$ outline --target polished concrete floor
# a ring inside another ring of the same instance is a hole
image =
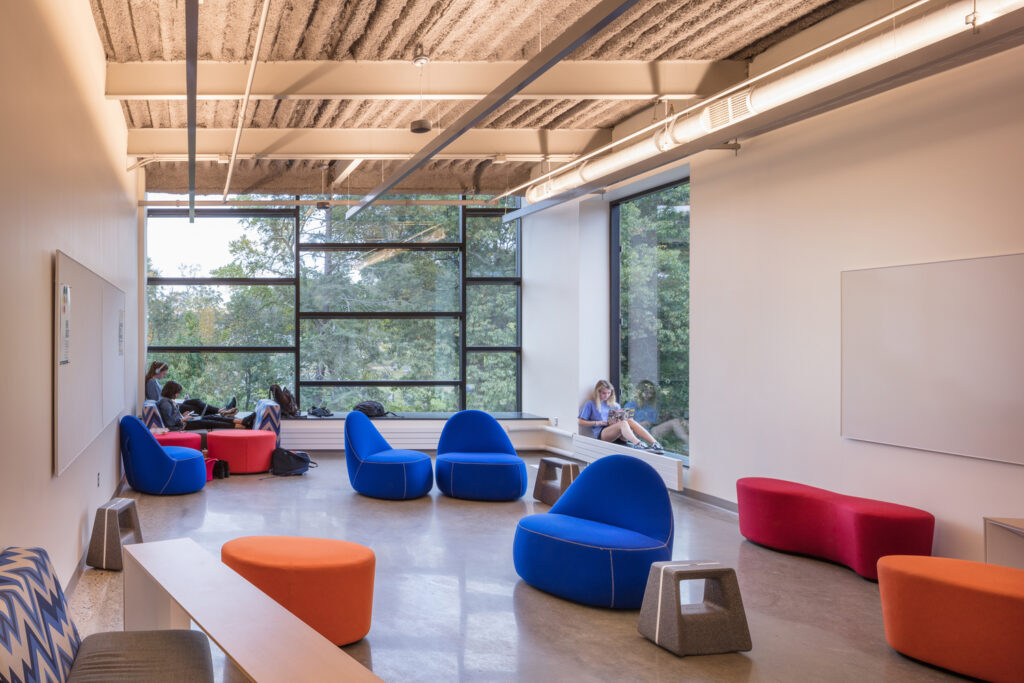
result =
[[[445,498],[435,490],[420,500],[397,502],[376,500],[355,494],[349,485],[343,455],[315,454],[321,466],[302,477],[277,478],[266,475],[238,475],[209,483],[204,491],[186,496],[157,497],[128,492],[123,495],[136,497],[146,541],[189,536],[218,557],[222,543],[243,535],[276,534],[338,538],[371,546],[377,558],[372,629],[366,639],[343,649],[387,681],[670,681],[953,681],[957,677],[901,656],[885,643],[877,585],[843,567],[756,546],[740,537],[736,515],[672,493],[676,531],[673,559],[712,559],[736,568],[753,641],[751,652],[680,658],[646,641],[636,630],[638,610],[610,610],[581,606],[538,591],[519,580],[512,563],[512,539],[518,518],[550,509],[530,497],[537,458],[526,455],[532,482],[525,498],[512,503],[482,503]],[[121,573],[90,569],[81,576],[69,599],[82,635],[121,628]]]

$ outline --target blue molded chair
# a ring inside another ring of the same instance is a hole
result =
[[[128,483],[133,488],[144,493],[159,495],[184,494],[201,490],[206,484],[206,466],[201,452],[190,448],[160,445],[147,427],[135,416],[127,415],[120,419],[120,434],[121,454]]]
[[[514,537],[513,554],[516,571],[527,583],[542,590],[576,602],[603,607],[634,609],[641,606],[651,564],[671,559],[674,529],[671,505],[664,482],[651,466],[632,456],[611,454],[586,467],[548,513],[530,515],[520,520]]]
[[[358,493],[375,498],[398,500],[418,498],[428,493],[433,485],[433,475],[430,456],[417,451],[392,449],[366,415],[357,411],[352,411],[345,417],[344,438],[347,465],[351,485]]]
[[[448,419],[442,431],[437,449],[436,474],[438,487],[445,495],[456,498],[486,501],[506,501],[519,499],[526,492],[527,478],[525,462],[518,456],[506,433],[499,423],[487,413],[476,410],[466,410],[457,413]]]

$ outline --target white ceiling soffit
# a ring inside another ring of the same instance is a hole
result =
[[[527,99],[684,100],[707,97],[747,76],[746,61],[694,61],[580,61],[559,63],[511,98]],[[301,61],[293,62],[260,62],[249,99],[260,100],[420,100],[419,69],[408,62],[355,62]],[[430,63],[423,69],[423,100],[479,100],[526,62]],[[184,63],[176,62],[107,63],[106,98],[116,100],[184,100]],[[249,65],[242,63],[200,62],[198,66],[198,100],[240,100],[243,95]]]
[[[753,137],[924,78],[1024,44],[1024,8],[1011,11],[984,23],[972,30],[969,26],[954,35],[780,105],[762,114],[758,114],[721,128],[667,151],[651,156],[505,215],[502,220],[513,220],[579,197],[715,147],[729,140]]]

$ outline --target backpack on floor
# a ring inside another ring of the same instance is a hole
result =
[[[281,448],[275,448],[271,457],[271,473],[280,476],[286,476],[301,475],[307,472],[310,467],[318,467],[317,463],[311,460],[307,452],[299,451],[293,451]]]

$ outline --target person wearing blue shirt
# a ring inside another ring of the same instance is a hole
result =
[[[613,387],[605,380],[600,380],[596,384],[590,399],[583,406],[578,417],[578,424],[582,427],[590,429],[593,437],[609,442],[622,441],[634,448],[656,452],[662,452],[662,447],[652,435],[632,418],[626,417],[617,419],[612,411],[619,410]]]

